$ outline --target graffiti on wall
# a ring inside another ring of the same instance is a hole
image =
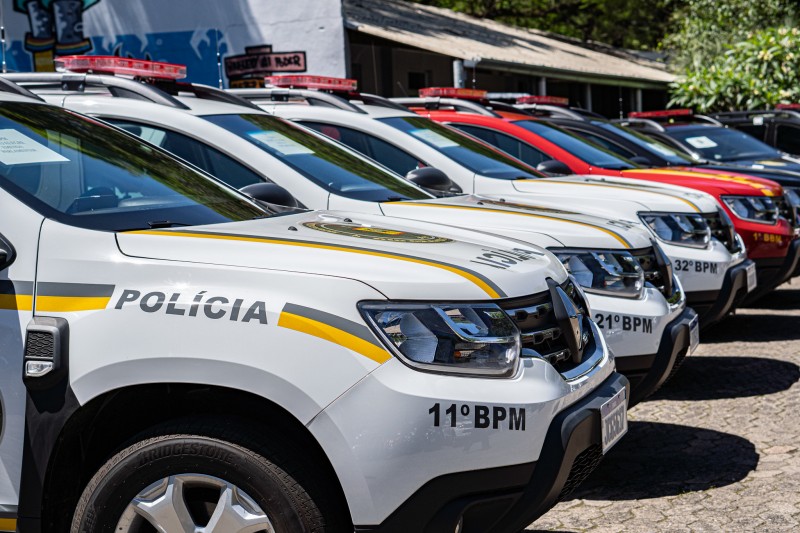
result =
[[[306,55],[305,51],[287,52],[273,52],[271,44],[245,47],[245,54],[226,57],[224,61],[225,71],[228,78],[230,87],[242,88],[247,87],[263,87],[263,78],[274,73],[301,72],[306,72]]]
[[[14,0],[14,10],[28,15],[29,29],[25,36],[24,47],[32,56],[33,69],[39,71],[53,71],[53,56],[58,55],[69,55],[86,53],[92,49],[92,42],[83,35],[83,12],[101,0]]]

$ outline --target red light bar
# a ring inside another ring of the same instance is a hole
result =
[[[319,76],[293,75],[276,75],[274,76],[268,76],[264,78],[266,85],[276,87],[338,91],[356,92],[357,88],[357,80],[353,79],[339,78]]]
[[[516,101],[517,104],[543,104],[561,106],[569,106],[569,99],[564,97],[548,96],[529,95],[527,96],[519,97]]]
[[[80,73],[84,72],[103,73],[160,79],[170,79],[175,80],[185,78],[187,74],[187,69],[185,65],[119,57],[115,56],[65,56],[55,58],[55,66],[57,71],[62,72],[66,71]]]
[[[780,103],[775,106],[775,109],[780,110],[796,110],[800,109],[800,103],[794,103],[786,104]]]
[[[473,100],[481,100],[486,98],[488,92],[484,90],[480,90],[464,88],[446,87],[431,87],[427,88],[419,89],[419,97],[431,97],[454,98]]]
[[[628,115],[629,118],[657,118],[666,117],[689,116],[693,115],[693,111],[690,109],[675,109],[671,110],[650,111],[640,112],[630,112]]]

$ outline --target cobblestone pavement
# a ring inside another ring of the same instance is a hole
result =
[[[800,531],[800,328],[800,280],[796,279],[750,308],[740,310],[712,330],[701,333],[701,347],[687,359],[678,374],[656,394],[630,411],[629,434],[606,456],[600,466],[576,492],[530,526],[527,531],[653,532],[670,531],[736,532],[743,531],[773,532]]]

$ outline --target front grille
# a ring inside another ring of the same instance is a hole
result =
[[[736,237],[736,233],[735,229],[729,220],[725,220],[719,212],[713,213],[703,213],[702,215],[711,229],[711,236],[723,243],[727,250],[732,253],[737,253],[741,251],[738,239]]]
[[[780,196],[772,198],[778,208],[780,216],[784,217],[788,221],[791,226],[796,227],[800,226],[800,221],[798,221],[798,215],[794,207],[790,203],[785,196]]]
[[[506,300],[499,303],[521,331],[522,348],[532,350],[547,360],[561,373],[571,370],[581,364],[587,347],[591,342],[584,342],[580,354],[580,362],[574,362],[565,335],[557,322],[550,291],[531,296]],[[584,331],[590,331],[587,321],[587,306],[582,300],[579,293],[570,280],[560,286],[572,300],[582,315],[584,322]]]
[[[665,286],[665,282],[668,278],[669,274],[669,267],[665,265],[661,267],[658,263],[655,252],[653,247],[634,250],[629,251],[638,261],[645,274],[645,281],[660,291],[667,299],[671,298],[672,294],[667,294],[667,290]]]
[[[603,458],[601,446],[598,444],[594,444],[579,454],[574,461],[567,479],[558,497],[558,501],[562,500],[577,488],[597,467]]]
[[[53,359],[54,355],[54,337],[52,333],[40,331],[27,331],[25,347],[25,357],[38,358],[44,358]]]

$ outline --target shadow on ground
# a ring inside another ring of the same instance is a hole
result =
[[[684,361],[677,374],[652,396],[647,400],[696,401],[757,396],[777,393],[788,389],[800,379],[800,367],[794,363],[767,358],[755,357],[699,356],[695,357],[689,356]]]
[[[781,310],[797,310],[800,306],[800,288],[788,288],[780,290],[776,290],[769,293],[755,302],[746,305],[747,308]]]
[[[688,492],[701,491],[734,483],[742,479],[757,466],[759,457],[750,441],[735,435],[702,428],[651,422],[631,421],[627,435],[609,452],[595,472],[571,495],[568,499],[626,500],[647,499],[678,495]]]
[[[743,341],[752,342],[781,341],[796,340],[800,339],[800,316],[792,315],[770,315],[748,314],[736,314],[728,317],[721,322],[700,333],[701,343],[718,343],[739,342]],[[800,309],[800,300],[795,304],[797,309]]]

